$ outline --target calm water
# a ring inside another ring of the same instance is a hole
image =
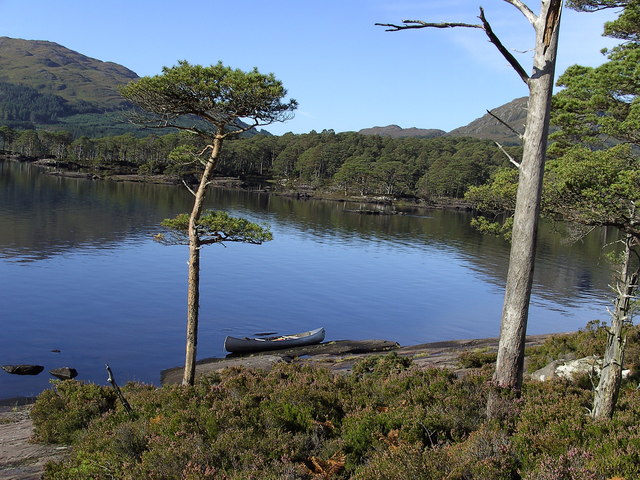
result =
[[[209,193],[209,205],[271,226],[275,240],[261,246],[236,244],[207,246],[203,251],[202,264],[199,358],[224,355],[223,340],[227,334],[245,335],[265,331],[291,333],[325,325],[328,339],[391,339],[405,345],[450,339],[498,336],[508,245],[499,239],[480,235],[469,227],[469,214],[449,211],[410,211],[404,216],[371,216],[344,212],[357,206],[331,202],[303,201],[237,191],[214,190]],[[190,199],[184,188],[65,179],[43,174],[30,165],[0,162],[0,364],[31,363],[45,365],[46,371],[35,377],[21,377],[0,372],[0,398],[36,394],[48,386],[48,369],[64,366],[77,367],[80,379],[106,384],[105,362],[110,364],[120,384],[130,380],[158,383],[160,370],[183,364],[186,293],[187,247],[159,245],[151,239],[161,220],[189,209]],[[606,231],[595,232],[578,244],[567,245],[552,225],[542,225],[529,334],[575,330],[594,318],[606,319],[610,270],[600,257]]]

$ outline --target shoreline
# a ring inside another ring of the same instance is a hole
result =
[[[279,362],[295,362],[330,369],[338,375],[348,374],[356,361],[372,356],[394,353],[406,357],[411,357],[416,368],[449,368],[458,376],[462,376],[476,368],[463,368],[459,363],[461,355],[467,352],[480,352],[487,353],[497,351],[499,338],[493,338],[441,341],[409,346],[401,346],[395,342],[379,340],[348,341],[344,340],[309,346],[228,358],[211,358],[198,361],[196,367],[196,378],[223,368],[242,366],[249,368],[269,368]],[[28,413],[35,399],[31,397],[15,397],[11,399],[0,400],[0,478],[10,478],[14,480],[29,480],[39,478],[47,462],[62,459],[69,451],[67,446],[30,443],[33,432],[33,423]],[[163,371],[161,386],[181,383],[183,367],[175,367]],[[526,348],[541,345],[547,338],[565,333],[526,336]],[[6,403],[9,401],[22,401],[23,403]]]
[[[225,368],[238,367],[269,369],[274,365],[281,362],[314,365],[327,368],[338,374],[347,374],[351,372],[354,363],[367,357],[395,353],[400,356],[411,358],[415,366],[420,369],[435,368],[449,368],[457,375],[463,375],[471,369],[460,366],[460,356],[470,352],[497,353],[499,337],[490,338],[440,341],[410,346],[402,346],[394,342],[383,340],[365,340],[359,341],[341,340],[303,347],[297,347],[222,358],[210,358],[199,360],[196,364],[196,378]],[[161,386],[181,383],[183,367],[174,367],[161,371]],[[527,348],[542,345],[547,338],[565,333],[527,335],[525,346]]]
[[[405,209],[444,209],[451,210],[472,211],[473,207],[462,199],[445,197],[428,201],[416,198],[400,198],[388,196],[348,196],[325,190],[318,190],[304,184],[298,186],[298,188],[277,190],[270,187],[253,188],[250,180],[237,177],[218,176],[213,178],[211,184],[212,188],[225,188],[236,189],[248,192],[273,195],[301,200],[317,200],[344,203],[357,203],[369,205],[377,208],[353,210],[353,213],[381,215],[403,214],[401,211],[395,211],[396,208]],[[10,154],[0,154],[0,159],[20,163],[29,163],[42,169],[45,174],[59,177],[92,180],[135,183],[175,186],[183,186],[180,176],[168,174],[150,174],[124,173],[111,170],[107,170],[100,172],[86,172],[79,169],[69,168],[69,162],[52,158],[39,158]],[[256,185],[271,184],[276,181],[267,177],[253,180]],[[385,209],[379,207],[390,207],[394,210]]]
[[[278,362],[297,363],[325,367],[339,374],[349,374],[354,363],[367,357],[392,353],[407,357],[411,357],[417,368],[450,368],[456,373],[462,373],[467,369],[459,367],[459,357],[467,352],[480,351],[487,353],[497,352],[499,337],[475,339],[447,340],[414,345],[402,346],[395,342],[384,340],[338,340],[309,346],[224,357],[211,357],[198,360],[196,364],[196,377],[228,367],[244,366],[246,368],[269,368]],[[33,404],[37,397],[29,396],[16,396],[7,398],[0,398],[0,418],[3,413],[12,409]],[[183,366],[165,368],[160,373],[158,388],[168,384],[180,383]],[[526,335],[526,348],[540,345],[549,337],[568,334],[569,332],[532,335]]]

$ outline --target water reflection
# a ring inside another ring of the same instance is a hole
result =
[[[259,247],[248,245],[213,246],[203,250],[200,346],[200,358],[223,355],[222,342],[227,333],[242,335],[265,330],[289,333],[325,325],[328,340],[343,338],[384,338],[407,344],[456,338],[473,338],[497,335],[509,247],[503,240],[479,234],[469,226],[469,215],[463,212],[406,210],[406,215],[361,215],[349,212],[360,205],[287,198],[240,191],[211,190],[207,205],[271,225],[275,240]],[[40,362],[49,369],[67,364],[80,370],[80,378],[104,383],[104,362],[113,366],[122,381],[133,379],[157,383],[160,369],[182,364],[186,289],[186,248],[166,247],[151,241],[161,219],[189,210],[191,195],[180,187],[66,179],[43,174],[30,165],[0,162],[0,310],[3,320],[3,334],[0,338],[0,364]],[[601,260],[602,245],[611,240],[612,232],[595,231],[578,243],[566,245],[564,233],[551,224],[542,224],[529,329],[531,333],[574,330],[594,318],[605,318],[611,268]],[[47,386],[46,376],[21,379],[0,374],[0,397],[34,393]]]
[[[5,162],[0,162],[0,222],[9,228],[0,229],[0,256],[25,261],[42,259],[80,247],[90,245],[102,248],[116,248],[119,241],[157,224],[163,218],[186,208],[187,196],[179,189],[168,187],[72,179],[43,174],[33,165]]]

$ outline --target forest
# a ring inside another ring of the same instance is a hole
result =
[[[101,111],[97,107],[82,101],[71,103],[59,96],[51,94],[43,94],[28,86],[4,82],[0,82],[0,120],[3,124],[17,128],[33,129],[35,124],[47,124],[57,122],[61,117],[81,113],[93,113]]]
[[[492,141],[455,137],[421,138],[394,138],[364,135],[354,132],[336,133],[330,129],[319,133],[272,135],[261,134],[226,142],[217,169],[217,175],[238,177],[245,180],[271,181],[288,190],[317,190],[349,195],[429,199],[446,197],[461,199],[469,187],[484,184],[498,168],[508,166],[508,159]],[[194,172],[194,166],[178,160],[178,146],[199,152],[203,147],[197,137],[184,133],[173,133],[139,138],[130,133],[100,138],[81,137],[74,139],[70,132],[41,130],[16,130],[0,126],[0,138],[2,149],[33,158],[54,158],[76,169],[124,174],[188,176]],[[506,147],[512,156],[519,156],[520,147]]]

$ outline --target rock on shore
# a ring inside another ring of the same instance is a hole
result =
[[[346,340],[334,341],[321,344],[252,354],[241,356],[229,356],[225,358],[211,358],[199,361],[196,366],[196,377],[226,368],[241,366],[249,368],[269,369],[275,364],[281,362],[299,362],[326,367],[338,373],[348,373],[357,361],[368,356],[394,351],[399,355],[410,357],[419,368],[450,368],[460,372],[459,357],[465,352],[481,349],[488,352],[497,351],[499,338],[459,340],[429,343],[412,346],[402,347],[395,342],[383,340],[372,340],[350,341]],[[161,381],[162,385],[180,383],[182,379],[183,367],[175,367],[161,372]],[[527,336],[527,346],[541,345],[550,335]]]

